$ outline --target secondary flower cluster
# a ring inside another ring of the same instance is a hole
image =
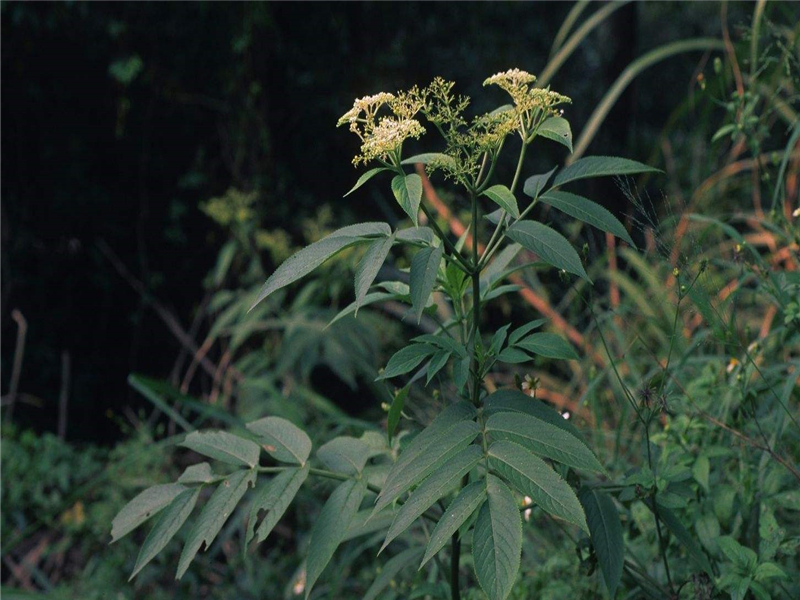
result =
[[[339,119],[337,126],[349,124],[349,129],[362,140],[361,153],[352,160],[354,164],[367,163],[373,160],[386,160],[388,156],[398,151],[406,139],[411,138],[418,139],[425,131],[421,124],[412,117],[418,112],[421,105],[416,107],[408,101],[408,93],[396,95],[390,93],[382,92],[377,94],[356,99],[352,108]],[[385,105],[389,105],[394,115],[379,117],[377,112]]]
[[[548,118],[560,115],[564,112],[556,107],[562,104],[571,103],[571,98],[544,88],[530,87],[536,82],[536,77],[529,73],[518,69],[512,69],[504,72],[497,73],[486,79],[483,85],[496,85],[508,93],[514,102],[514,109],[519,119],[522,130],[527,137],[531,137],[542,122]]]
[[[355,100],[353,107],[339,119],[337,126],[349,125],[349,129],[362,140],[360,152],[353,160],[354,165],[376,161],[398,163],[403,143],[409,139],[419,139],[426,131],[417,118],[421,114],[439,131],[446,143],[445,151],[428,163],[428,170],[442,170],[446,176],[466,185],[474,184],[488,160],[495,161],[507,136],[517,132],[527,144],[545,119],[559,114],[558,105],[570,102],[570,98],[549,90],[533,87],[536,77],[520,69],[512,69],[487,78],[483,85],[497,85],[511,96],[514,104],[474,117],[469,123],[463,115],[470,102],[469,97],[453,95],[454,83],[437,77],[427,87],[420,89],[415,86],[409,90],[394,94],[383,92]]]

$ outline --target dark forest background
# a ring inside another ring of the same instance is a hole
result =
[[[334,125],[356,96],[423,83],[438,75],[460,82],[459,91],[480,98],[480,84],[487,75],[515,66],[537,73],[545,65],[555,32],[570,8],[569,3],[273,3],[2,3],[2,389],[7,391],[17,328],[9,313],[18,308],[29,325],[19,390],[31,400],[14,409],[19,422],[40,430],[56,430],[64,353],[69,353],[68,439],[112,442],[119,433],[108,415],[143,402],[125,383],[130,371],[167,377],[181,347],[147,301],[155,297],[187,328],[203,296],[203,280],[224,240],[221,229],[198,209],[199,204],[232,188],[258,192],[263,227],[279,227],[296,237],[304,216],[313,215],[322,203],[334,205],[336,222],[381,215],[378,203],[340,198],[356,178],[348,157],[355,153],[355,139]],[[710,3],[633,3],[619,10],[593,32],[553,80],[553,87],[577,100],[568,110],[575,130],[579,132],[594,105],[630,61],[651,48],[680,37],[719,34],[718,5]],[[680,55],[643,73],[626,91],[588,150],[646,159],[670,112],[691,88],[698,55]],[[751,6],[736,2],[729,7],[732,27],[749,15]],[[115,269],[110,252],[145,289],[141,295]]]

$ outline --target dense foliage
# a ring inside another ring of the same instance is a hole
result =
[[[550,598],[794,598],[800,594],[800,461],[798,370],[800,363],[800,211],[798,207],[800,30],[786,5],[761,3],[730,33],[723,6],[721,37],[673,41],[632,63],[597,106],[573,141],[571,118],[585,100],[566,86],[572,100],[547,88],[564,49],[582,41],[588,23],[608,18],[614,7],[575,5],[538,80],[516,68],[488,78],[475,110],[450,82],[436,78],[428,86],[360,98],[338,122],[358,135],[358,180],[337,207],[381,203],[389,221],[353,222],[326,208],[301,223],[307,247],[297,250],[283,228],[264,227],[262,198],[235,186],[203,203],[200,208],[228,236],[204,282],[206,298],[198,315],[209,324],[166,382],[133,373],[127,383],[155,409],[120,424],[130,439],[113,449],[78,446],[3,425],[3,594],[13,598],[40,589],[50,597],[185,597]],[[691,95],[675,109],[652,156],[632,160],[585,154],[628,81],[653,64],[686,53],[702,54]],[[339,382],[350,392],[338,406],[326,393]],[[588,177],[613,177],[611,187],[588,186]],[[341,154],[324,160],[346,166]]]

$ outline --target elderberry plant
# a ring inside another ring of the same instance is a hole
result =
[[[403,536],[406,546],[384,569],[393,574],[411,562],[425,568],[450,560],[450,598],[458,598],[467,573],[461,569],[462,545],[471,555],[475,578],[490,600],[502,600],[509,596],[520,566],[524,496],[567,527],[586,531],[612,597],[623,568],[622,530],[614,502],[597,487],[606,471],[578,430],[547,404],[514,388],[487,393],[483,380],[501,363],[525,363],[537,355],[551,359],[577,360],[576,351],[558,335],[541,331],[543,318],[512,329],[510,323],[490,333],[481,330],[481,316],[490,301],[513,288],[502,284],[516,269],[508,266],[523,248],[537,255],[539,263],[590,281],[578,254],[563,234],[532,218],[534,208],[542,203],[634,244],[623,225],[603,207],[562,188],[587,177],[636,174],[656,169],[621,157],[584,157],[561,169],[528,177],[519,190],[526,151],[538,139],[556,142],[572,150],[572,131],[560,107],[571,102],[566,96],[536,86],[532,74],[515,69],[491,76],[483,84],[500,87],[512,101],[491,112],[467,119],[468,98],[453,94],[454,83],[437,78],[426,88],[361,97],[339,121],[360,138],[362,147],[352,163],[370,166],[348,194],[380,174],[390,175],[391,192],[414,226],[394,230],[385,222],[365,222],[342,228],[291,256],[267,279],[254,304],[306,275],[346,248],[362,245],[366,249],[355,268],[355,301],[334,319],[355,313],[363,306],[392,299],[408,304],[415,321],[436,310],[433,292],[452,316],[433,333],[420,336],[391,357],[379,380],[408,379],[389,405],[386,448],[355,437],[340,436],[315,448],[307,433],[283,418],[268,417],[249,423],[245,432],[209,431],[189,433],[182,445],[225,466],[213,469],[208,461],[188,467],[175,483],[155,486],[140,493],[113,519],[112,538],[119,539],[158,513],[158,518],[142,546],[132,575],[154,559],[189,518],[205,488],[214,490],[190,528],[176,571],[181,579],[202,546],[208,548],[249,490],[251,497],[244,544],[264,541],[310,476],[338,481],[311,529],[304,592],[307,599],[338,547],[346,538],[386,530],[380,551]],[[472,240],[452,238],[441,229],[423,198],[423,178],[407,168],[422,163],[430,174],[439,173],[466,197],[471,213]],[[435,376],[452,373],[441,412],[419,432],[397,432],[411,386],[426,386]],[[415,248],[407,282],[374,282],[396,244]],[[408,157],[403,156],[404,141],[421,137],[433,128],[444,141],[439,151]],[[496,180],[495,167],[512,139],[518,139],[519,153],[513,179],[508,186]],[[418,525],[425,531],[426,546],[404,533]],[[389,579],[378,577],[366,597],[375,597]],[[492,230],[482,250],[480,238],[487,221]],[[427,224],[419,225],[420,212],[427,217]],[[482,215],[486,205],[496,209]]]

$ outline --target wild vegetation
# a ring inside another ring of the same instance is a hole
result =
[[[328,207],[303,224],[307,245],[297,249],[283,229],[262,227],[258,194],[234,188],[201,204],[204,213],[228,234],[206,279],[207,300],[200,314],[210,323],[172,383],[134,372],[128,381],[155,409],[129,427],[129,440],[111,449],[75,449],[54,436],[35,436],[6,421],[3,431],[3,517],[4,595],[29,597],[15,588],[41,589],[51,597],[176,597],[373,598],[525,598],[788,599],[800,596],[800,307],[798,174],[800,170],[800,29],[787,7],[758,2],[744,25],[729,33],[723,5],[721,37],[674,41],[632,62],[597,105],[574,141],[569,118],[582,100],[555,92],[548,84],[577,45],[618,6],[576,4],[557,33],[550,59],[538,78],[515,68],[487,77],[476,105],[498,107],[477,113],[457,85],[440,77],[421,87],[359,98],[337,123],[357,135],[356,183],[334,207],[366,202],[382,193],[393,200],[391,221],[344,222]],[[586,155],[588,148],[627,85],[646,69],[685,52],[700,56],[691,93],[664,126],[659,144],[649,156]],[[34,531],[58,532],[51,540],[91,559],[59,583],[47,580],[52,564],[28,570],[19,558],[32,555],[26,539]],[[335,380],[370,396],[367,408],[338,405],[325,396],[326,384]],[[608,195],[590,198],[594,177],[606,177],[627,208],[614,217]],[[535,171],[531,166],[557,148],[558,161]],[[347,169],[347,156],[326,157]]]

